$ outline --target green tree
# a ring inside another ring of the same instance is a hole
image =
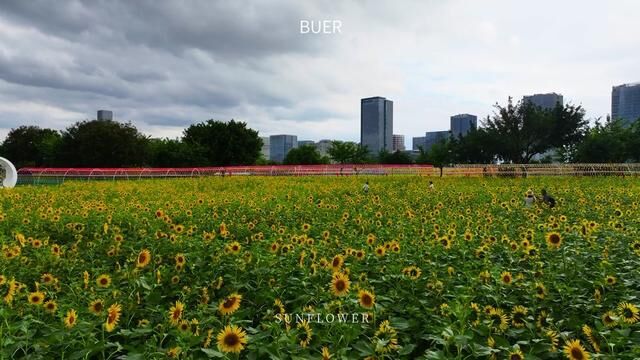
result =
[[[430,164],[440,169],[440,177],[443,177],[443,168],[453,162],[454,158],[452,145],[452,141],[448,139],[443,139],[435,143],[427,152],[421,145],[419,148],[420,153],[416,161],[417,163],[424,164]]]
[[[108,120],[93,120],[78,122],[63,131],[58,160],[59,165],[66,166],[89,167],[121,167],[140,166],[145,164],[147,160],[147,146],[148,138],[142,134],[130,123],[124,123]]]
[[[346,163],[359,164],[369,162],[369,153],[367,147],[352,142],[332,141],[331,145],[328,150],[328,153],[332,160],[341,164],[348,164]]]
[[[584,136],[588,122],[584,118],[584,109],[570,105],[563,106],[559,105],[552,109],[543,109],[528,102],[513,103],[510,97],[505,108],[496,103],[496,111],[492,117],[487,117],[484,125],[490,139],[494,139],[495,147],[494,151],[498,157],[507,162],[520,163],[529,163],[534,155],[543,153],[551,149],[578,143]]]
[[[413,160],[410,155],[402,151],[398,151],[391,153],[385,150],[381,150],[378,155],[378,159],[379,163],[384,164],[412,164]]]
[[[310,145],[305,145],[300,147],[292,149],[288,152],[285,158],[283,163],[289,165],[306,165],[327,164],[329,161],[329,159],[321,156],[321,155],[314,146]]]
[[[232,121],[226,122],[211,120],[189,126],[184,132],[183,141],[190,145],[198,146],[204,149],[206,158],[210,165],[216,166],[237,165],[251,165],[255,163],[260,156],[262,145],[262,141],[259,137],[257,131],[246,127],[247,123]]]
[[[205,155],[205,150],[197,145],[189,144],[177,139],[150,139],[148,143],[148,156],[147,165],[155,167],[187,167],[206,166],[208,161]]]
[[[495,146],[495,139],[492,139],[484,129],[480,128],[478,129],[473,129],[464,136],[462,137],[452,139],[450,146],[451,146],[455,162],[459,163],[476,164],[485,164],[493,162],[496,153]]]
[[[575,159],[577,162],[588,163],[612,163],[625,162],[634,156],[629,152],[633,138],[633,129],[624,126],[622,120],[612,120],[608,117],[603,125],[598,120],[594,127],[590,128],[584,140],[577,148]]]
[[[36,126],[21,126],[10,131],[0,147],[0,154],[11,161],[18,168],[29,166],[53,166],[60,142],[61,136],[57,131],[50,129],[43,129]]]

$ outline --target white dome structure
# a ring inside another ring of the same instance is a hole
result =
[[[0,188],[12,188],[16,186],[18,175],[16,169],[12,163],[8,160],[0,156]]]

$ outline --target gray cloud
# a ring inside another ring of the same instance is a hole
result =
[[[357,140],[359,132],[359,98],[381,94],[395,101],[394,132],[404,134],[408,140],[429,130],[446,129],[451,114],[470,112],[485,118],[496,101],[504,102],[509,94],[517,98],[529,93],[554,91],[563,93],[567,100],[585,105],[590,117],[605,116],[609,111],[611,85],[637,80],[640,28],[633,26],[640,4],[632,0],[611,2],[570,0],[559,3],[551,0],[542,0],[522,11],[523,4],[506,0],[469,1],[348,1],[332,2],[283,0],[159,1],[12,0],[0,2],[0,139],[11,128],[25,123],[61,129],[79,120],[94,118],[96,109],[112,109],[119,120],[130,121],[151,135],[179,137],[182,127],[211,118],[244,120],[263,134],[294,132],[301,138],[321,139],[334,137]],[[337,19],[343,22],[341,35],[301,35],[299,31],[299,20]]]

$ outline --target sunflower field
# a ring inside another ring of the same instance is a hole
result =
[[[517,179],[454,178],[434,179],[435,187],[430,190],[427,177],[409,176],[369,177],[238,177],[107,182],[69,182],[58,186],[26,187],[0,190],[0,358],[57,359],[207,359],[211,358],[256,359],[640,359],[640,181],[627,178],[539,178]],[[538,195],[543,187],[558,201],[552,209],[540,201],[526,207],[524,197],[530,189]],[[370,188],[366,194],[361,187],[368,179]]]

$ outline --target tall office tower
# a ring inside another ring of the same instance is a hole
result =
[[[392,151],[393,117],[393,102],[382,97],[373,97],[361,99],[361,145],[366,146],[370,153],[376,154],[382,150]]]
[[[269,140],[270,144],[270,160],[278,162],[283,162],[288,152],[292,149],[298,147],[297,136],[293,135],[272,135]]]
[[[560,104],[560,106],[564,106],[563,99],[563,95],[555,93],[547,93],[545,94],[536,94],[528,96],[523,96],[523,102],[529,102],[540,107],[544,109],[551,109],[555,108],[556,104]]]
[[[264,136],[266,137],[261,137],[263,144],[261,149],[261,153],[263,157],[267,160],[270,160],[270,137],[268,137]]]
[[[113,120],[113,112],[108,110],[98,110],[97,113],[97,120]]]
[[[419,147],[423,147],[424,149],[425,143],[425,138],[424,136],[422,137],[413,137],[412,140],[412,150],[415,151],[419,151]]]
[[[640,119],[640,82],[636,83],[625,84],[612,87],[612,96],[611,115],[612,119],[622,119],[627,126]]]
[[[431,148],[431,147],[437,143],[442,140],[448,139],[452,132],[448,131],[433,131],[431,132],[425,132],[424,150],[428,152]]]
[[[404,135],[400,135],[394,134],[392,136],[392,150],[393,152],[400,151],[404,151],[405,149],[405,140]]]
[[[456,138],[460,136],[464,136],[473,129],[477,129],[477,116],[469,114],[459,114],[450,117],[450,128],[452,135]]]

